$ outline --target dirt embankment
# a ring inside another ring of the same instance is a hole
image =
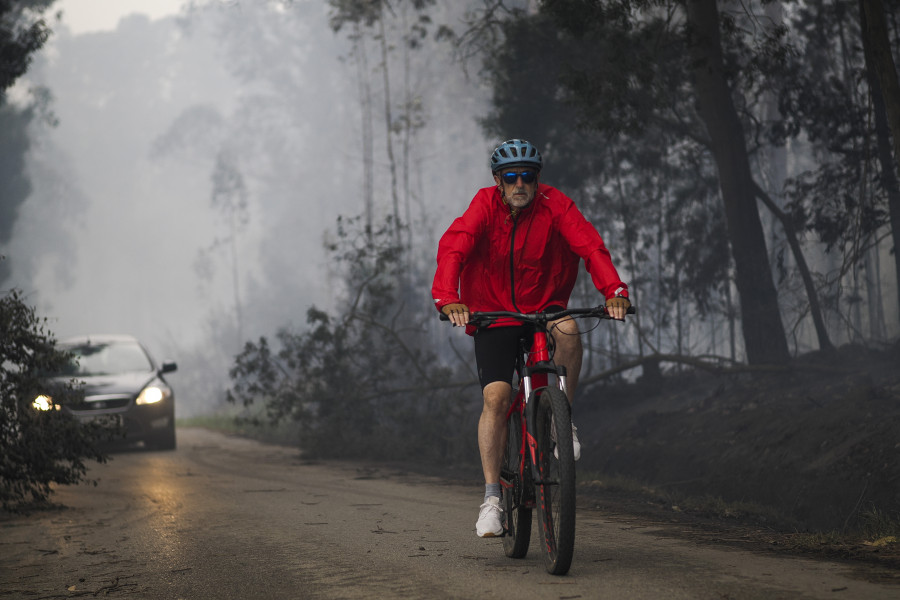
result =
[[[666,376],[659,385],[638,384],[583,390],[574,414],[586,448],[581,468],[603,474],[618,474],[644,482],[676,499],[686,496],[710,496],[728,501],[757,504],[778,514],[778,526],[821,531],[847,531],[864,526],[877,513],[900,520],[900,343],[882,352],[855,346],[843,347],[830,357],[817,353],[797,359],[789,372],[750,371],[727,375],[696,373]]]

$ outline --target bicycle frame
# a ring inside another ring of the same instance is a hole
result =
[[[552,362],[547,341],[548,331],[535,329],[530,347],[523,339],[517,361],[517,371],[520,377],[518,391],[506,414],[507,426],[511,426],[510,421],[512,414],[518,411],[522,417],[520,421],[522,430],[520,438],[522,442],[519,452],[519,463],[518,472],[524,476],[526,467],[525,462],[527,454],[532,468],[532,478],[540,475],[537,466],[539,462],[535,430],[536,414],[536,406],[529,403],[533,391],[549,385],[549,375],[555,375],[558,387],[562,392],[566,393],[566,384],[565,367],[556,365]],[[534,484],[542,484],[539,480],[533,479]]]

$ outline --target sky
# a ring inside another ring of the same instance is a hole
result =
[[[186,0],[58,0],[51,9],[55,12],[60,11],[64,12],[63,21],[71,31],[75,35],[100,31],[114,30],[122,17],[135,13],[143,14],[152,19],[156,19],[177,13]]]

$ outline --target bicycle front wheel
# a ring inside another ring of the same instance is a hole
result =
[[[570,408],[566,395],[558,389],[546,388],[538,391],[537,419],[536,428],[539,473],[535,473],[538,512],[545,557],[545,565],[549,573],[562,576],[568,572],[573,558],[575,530],[575,467]]]
[[[507,557],[522,558],[526,556],[529,546],[532,528],[532,508],[528,505],[529,497],[533,497],[529,474],[530,469],[527,465],[522,470],[522,421],[520,412],[513,412],[507,424],[507,442],[501,469],[501,482],[503,487],[504,515],[506,530],[503,540],[504,551]]]

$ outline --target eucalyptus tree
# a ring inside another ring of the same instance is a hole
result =
[[[26,200],[31,192],[31,185],[25,170],[25,155],[30,145],[27,129],[47,96],[36,96],[29,106],[21,107],[10,103],[6,92],[28,69],[34,54],[43,47],[52,32],[42,14],[52,5],[54,0],[0,0],[0,133],[0,210],[0,248],[10,240],[20,205]],[[5,261],[0,261],[0,284],[9,276],[9,264]]]
[[[219,298],[234,298],[227,309],[236,318],[228,324],[241,337],[260,327],[268,329],[297,314],[295,302],[319,300],[328,293],[321,273],[323,230],[341,210],[359,197],[355,184],[356,152],[347,135],[352,89],[344,80],[338,56],[347,49],[345,42],[336,40],[328,28],[321,1],[313,0],[258,0],[253,2],[227,3],[210,0],[196,3],[182,18],[182,34],[216,43],[218,56],[231,81],[216,99],[186,109],[157,140],[155,152],[190,160],[197,172],[207,173],[208,199],[220,226],[213,239],[201,240],[195,268],[201,283],[210,283]]]
[[[692,301],[702,314],[719,308],[712,298],[728,289],[730,265],[721,206],[717,203],[716,180],[711,174],[708,160],[694,143],[679,143],[683,136],[674,128],[661,126],[661,120],[651,118],[652,98],[635,93],[627,79],[649,80],[658,49],[650,34],[640,43],[629,44],[625,32],[614,27],[588,40],[565,34],[549,14],[523,16],[505,21],[500,29],[507,40],[529,40],[521,44],[499,44],[488,53],[485,67],[493,87],[493,110],[481,121],[487,131],[497,136],[512,130],[538,143],[546,153],[545,179],[570,193],[598,227],[614,253],[624,257],[632,291],[641,307],[638,324],[659,352],[667,328],[675,326],[673,345],[684,350],[688,328],[686,299]],[[657,95],[674,95],[684,82],[679,72],[660,64],[655,84]],[[585,99],[602,96],[605,116]],[[591,64],[598,70],[589,78],[574,69]],[[521,77],[523,70],[540,76]]]
[[[352,29],[349,36],[353,43],[353,57],[358,67],[357,74],[363,120],[362,145],[365,155],[365,213],[368,226],[373,226],[374,202],[372,186],[374,157],[372,124],[374,105],[367,43],[374,42],[377,48],[379,60],[377,67],[381,75],[382,124],[385,128],[384,143],[385,156],[390,178],[392,216],[399,240],[399,227],[409,213],[409,161],[412,133],[424,124],[421,118],[421,104],[414,100],[410,85],[410,52],[418,47],[428,33],[432,20],[427,10],[435,4],[435,0],[329,0],[331,28],[337,33],[346,28]],[[400,102],[395,97],[390,55],[399,47],[402,54],[403,86]],[[402,147],[397,153],[395,137]],[[406,211],[401,210],[401,194]]]
[[[700,171],[685,170],[683,178],[695,178],[696,185],[677,177],[666,195],[671,198],[694,186],[698,200],[711,191],[699,182],[716,181],[722,209],[709,211],[710,218],[722,214],[732,263],[723,262],[721,252],[709,257],[719,264],[714,270],[697,269],[708,278],[698,291],[715,288],[715,277],[722,281],[732,268],[738,292],[747,360],[752,363],[783,362],[789,356],[756,201],[746,122],[748,114],[739,89],[746,81],[738,76],[738,68],[749,64],[745,41],[736,32],[734,17],[720,15],[715,2],[703,0],[688,2],[580,2],[557,0],[543,3],[538,15],[519,14],[507,22],[538,19],[551,45],[559,49],[555,70],[541,80],[546,97],[564,98],[564,110],[574,111],[578,118],[559,128],[580,133],[546,141],[555,152],[567,145],[579,155],[591,154],[570,139],[585,140],[592,149],[614,147],[630,154],[638,143],[646,148],[644,164],[626,161],[598,166],[605,179],[624,166],[630,177],[640,180],[639,170],[652,167],[645,157],[655,153],[655,163],[697,165]],[[503,69],[491,68],[497,112],[528,110],[529,99],[503,96],[503,89],[517,89],[501,76],[519,56],[523,44],[501,43],[497,53],[516,56],[505,61]],[[580,173],[591,173],[588,163],[569,161]],[[537,110],[519,120],[535,122],[545,117]],[[506,40],[533,38],[507,34]],[[698,242],[714,249],[709,239]],[[723,233],[714,226],[707,231]],[[691,240],[678,240],[688,247]]]
[[[900,164],[900,85],[887,28],[885,7],[881,0],[860,0],[860,30],[863,43],[867,76],[873,108],[881,174],[880,181],[888,199],[888,209],[893,240],[895,275],[898,288],[897,301],[898,316],[900,316],[900,234],[900,186],[897,179],[897,168]],[[893,140],[893,160],[891,160],[891,147],[889,139]]]
[[[837,311],[829,285],[834,279],[812,270],[805,255],[841,241],[845,264],[858,261],[883,233],[893,196],[892,169],[885,168],[887,117],[874,98],[876,127],[872,128],[864,86],[862,46],[873,36],[860,36],[859,9],[849,2],[786,4],[782,23],[760,5],[705,0],[649,2],[627,0],[596,2],[553,0],[542,3],[537,14],[508,10],[503,0],[493,0],[483,14],[503,34],[489,48],[486,70],[494,88],[494,110],[487,126],[520,124],[587,181],[583,189],[598,189],[597,179],[613,180],[623,176],[639,182],[641,169],[655,171],[662,162],[645,160],[653,152],[673,166],[683,165],[685,177],[715,178],[721,211],[707,211],[712,219],[721,216],[726,232],[731,261],[710,276],[733,272],[740,300],[744,338],[749,362],[777,362],[787,357],[784,330],[779,314],[778,296],[791,300],[780,250],[767,248],[760,224],[758,200],[781,224],[807,302],[794,311],[794,318],[811,317],[820,349],[832,348],[824,310]],[[793,202],[785,208],[764,184],[763,155],[787,144],[793,152],[787,166],[793,171],[783,193]],[[626,160],[607,162],[572,159],[583,154],[586,143],[597,157],[624,156],[646,147],[643,163]],[[778,257],[778,289],[776,295],[769,256]],[[675,177],[666,197],[675,197],[684,184]],[[877,181],[872,179],[877,154],[882,165]],[[875,152],[871,142],[880,129],[880,151]],[[530,79],[514,76],[524,69],[534,74]],[[853,189],[864,190],[868,199],[857,199]],[[879,296],[877,289],[869,292],[870,300]],[[774,98],[780,110],[770,109]]]
[[[860,307],[864,296],[868,301],[868,317],[871,336],[879,337],[884,325],[879,316],[883,299],[877,265],[881,240],[893,234],[896,243],[900,221],[900,207],[895,160],[891,157],[890,105],[885,103],[873,36],[864,4],[847,0],[833,3],[816,2],[799,4],[791,9],[791,28],[794,45],[776,84],[784,120],[769,127],[765,134],[774,141],[800,142],[810,148],[813,159],[788,180],[788,211],[797,228],[814,233],[837,264],[823,276],[822,286],[833,311],[846,323],[853,338],[861,335]],[[894,277],[900,282],[900,271],[894,251]],[[865,290],[858,280],[861,269],[867,273]]]

